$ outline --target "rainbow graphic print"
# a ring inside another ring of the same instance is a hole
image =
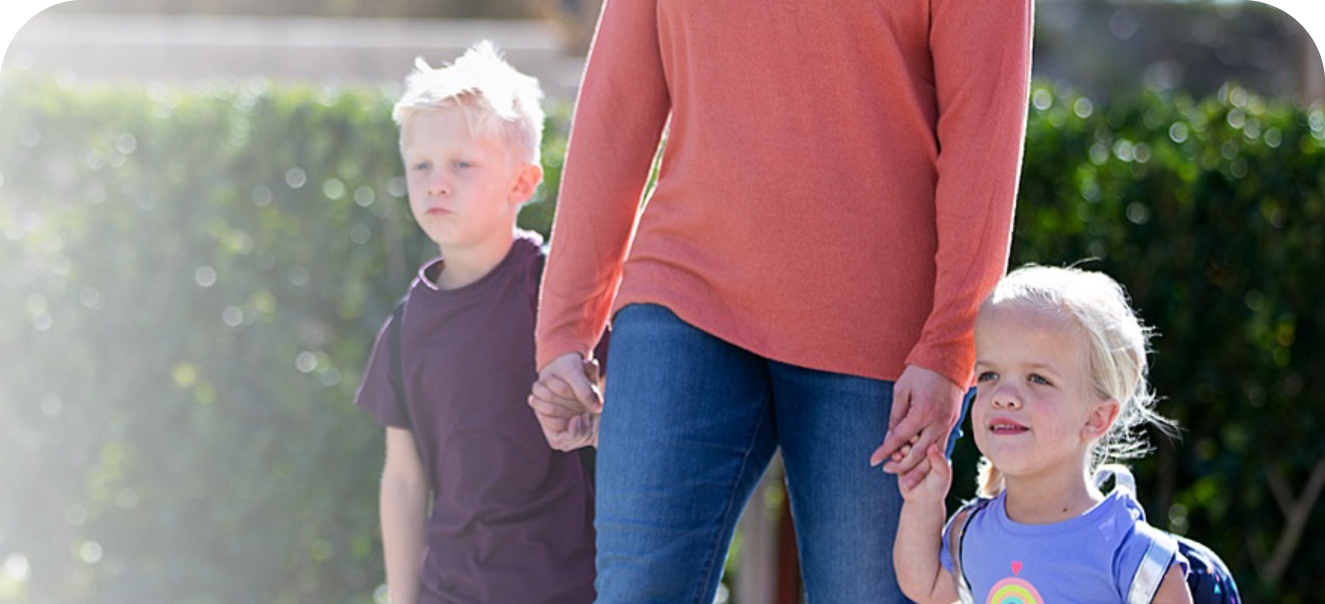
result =
[[[999,581],[990,589],[986,604],[1044,604],[1044,600],[1038,591],[1032,584],[1017,576],[1022,567],[1022,562],[1012,562],[1013,576]]]

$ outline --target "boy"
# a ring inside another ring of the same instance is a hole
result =
[[[388,588],[394,604],[437,603],[586,604],[594,600],[593,492],[589,474],[577,456],[550,450],[526,399],[535,376],[533,340],[537,291],[544,259],[539,235],[515,230],[517,211],[531,197],[542,178],[539,151],[543,120],[537,81],[512,69],[488,42],[475,45],[451,65],[435,70],[420,60],[392,114],[398,125],[411,211],[418,224],[439,247],[442,256],[423,265],[409,290],[398,327],[389,318],[378,337],[355,403],[371,412],[386,429],[387,453],[379,498]]]

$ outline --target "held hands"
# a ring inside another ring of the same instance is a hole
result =
[[[899,479],[899,489],[904,501],[909,502],[938,503],[944,502],[951,483],[951,467],[937,444],[931,444],[924,457],[928,463],[915,484],[909,484]],[[912,445],[905,445],[896,456],[904,456],[913,449]],[[917,466],[907,477],[921,471],[921,467]]]
[[[915,488],[929,473],[932,463],[928,452],[932,446],[943,444],[959,417],[961,400],[964,393],[962,387],[936,372],[914,365],[908,365],[895,385],[888,431],[881,446],[872,454],[870,461],[872,466],[883,464],[883,471],[899,475],[899,485],[904,492]]]
[[[598,423],[602,408],[602,401],[599,388],[599,370],[597,362],[593,360],[585,361],[579,353],[570,353],[557,358],[543,368],[528,400],[550,446],[555,450],[568,451],[583,447],[597,445]]]

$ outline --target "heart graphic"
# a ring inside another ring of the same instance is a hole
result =
[[[1012,561],[1011,566],[1014,576],[1018,575],[1023,566],[1023,563],[1019,561]]]

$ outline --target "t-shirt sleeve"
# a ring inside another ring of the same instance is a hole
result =
[[[941,547],[939,557],[941,565],[951,574],[955,574],[953,559],[949,546],[951,532],[956,513],[947,522],[942,532]]]
[[[404,407],[404,399],[393,369],[389,347],[389,334],[393,326],[394,317],[388,317],[378,334],[367,364],[361,384],[356,397],[355,404],[371,413],[380,426],[412,429],[412,425]]]
[[[1134,584],[1140,581],[1141,588],[1148,592],[1148,598],[1153,598],[1154,592],[1166,572],[1175,564],[1181,566],[1185,578],[1190,563],[1178,550],[1176,540],[1170,535],[1143,522],[1138,522],[1132,530],[1124,537],[1115,557],[1114,570],[1114,581],[1119,594],[1125,601]]]

